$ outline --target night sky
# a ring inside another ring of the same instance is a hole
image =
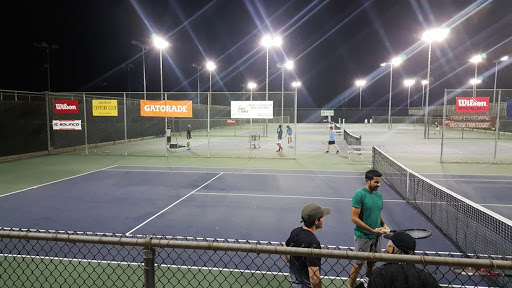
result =
[[[393,106],[406,105],[407,91],[403,84],[404,78],[416,77],[425,80],[427,72],[428,45],[420,39],[425,30],[442,26],[451,28],[450,36],[442,42],[433,44],[431,74],[431,104],[441,100],[445,88],[471,88],[468,82],[474,75],[474,64],[467,61],[475,54],[486,53],[487,59],[478,65],[478,73],[483,82],[477,88],[494,88],[494,61],[507,54],[512,55],[512,0],[477,1],[473,0],[342,0],[320,1],[294,0],[144,0],[65,0],[34,0],[4,2],[0,22],[2,29],[0,90],[48,91],[46,49],[39,46],[44,42],[50,46],[51,91],[143,91],[142,64],[142,49],[130,43],[134,40],[151,45],[151,34],[156,33],[166,38],[172,45],[164,53],[164,91],[197,91],[197,70],[192,64],[204,66],[207,58],[218,64],[212,87],[213,91],[242,91],[249,79],[258,83],[257,91],[265,91],[265,49],[258,44],[264,34],[280,35],[283,39],[283,47],[270,49],[270,91],[281,91],[281,70],[275,66],[288,59],[295,61],[295,71],[286,73],[286,90],[291,90],[291,81],[301,80],[303,86],[299,91],[299,107],[338,108],[344,104],[350,107],[358,106],[359,89],[353,84],[357,78],[366,78],[369,82],[363,91],[363,106],[387,106],[389,91],[389,67],[380,67],[380,63],[388,61],[393,57],[404,54],[406,58],[402,65],[393,69]],[[148,91],[160,91],[159,52],[155,47],[145,53]],[[512,60],[500,64],[497,88],[512,88]],[[208,91],[208,73],[204,71],[200,74],[201,90]],[[418,83],[413,87],[411,97],[421,97],[423,87]]]

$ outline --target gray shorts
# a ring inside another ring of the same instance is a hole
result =
[[[381,253],[381,237],[375,238],[358,238],[354,236],[354,241],[355,251],[358,252],[368,252]],[[364,264],[365,260],[356,260],[356,263],[360,265]]]

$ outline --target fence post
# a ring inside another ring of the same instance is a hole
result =
[[[151,248],[149,244],[151,240],[151,236],[147,238],[148,245],[144,248],[143,252],[144,264],[144,287],[147,288],[154,288],[155,286],[155,258],[156,252],[154,248]]]

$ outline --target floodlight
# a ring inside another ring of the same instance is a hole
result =
[[[483,81],[482,80],[478,78],[474,78],[470,80],[470,84],[474,85],[479,84]]]
[[[509,58],[509,56],[502,56],[504,57],[500,58],[500,61],[507,61]]]
[[[407,80],[403,80],[405,81],[403,82],[405,86],[412,86],[415,82],[415,80],[413,79],[405,79]]]
[[[422,79],[421,84],[424,85],[428,84],[428,81],[427,80],[423,80]]]
[[[295,87],[300,87],[301,86],[301,82],[295,81],[296,82],[292,82],[292,86]]]
[[[483,59],[481,54],[479,54],[474,56],[470,59],[469,60],[469,61],[476,64],[482,61]]]
[[[396,57],[391,60],[391,64],[394,64],[392,65],[397,66],[401,64],[402,60],[402,58],[400,57]]]
[[[215,68],[216,70],[216,66],[212,61],[208,61],[206,64],[206,68],[210,71],[214,70]]]
[[[289,69],[289,70],[293,69],[294,65],[293,61],[288,60],[285,64],[285,68]]]
[[[422,40],[429,42],[436,41],[440,41],[447,37],[450,31],[450,29],[446,28],[434,28],[436,29],[432,29],[425,32],[424,33],[422,37]]]
[[[257,84],[253,82],[249,82],[248,84],[248,88],[251,89],[252,89],[256,88]]]
[[[356,86],[360,87],[365,85],[366,84],[366,80],[356,80],[355,82]]]
[[[169,46],[169,42],[168,42],[164,39],[154,34],[151,37],[156,48],[163,49]]]

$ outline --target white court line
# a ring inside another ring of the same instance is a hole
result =
[[[216,193],[202,192],[198,192],[200,193],[196,193],[196,195],[208,195],[229,196],[234,196],[255,197],[260,197],[281,198],[289,198],[310,199],[316,199],[333,200],[337,200],[352,201],[352,198],[342,198],[330,197],[308,196],[286,195],[280,195],[258,194],[251,194],[229,193]],[[406,203],[406,201],[402,200],[382,200],[385,202],[402,202]]]
[[[129,235],[136,230],[150,221],[156,217],[172,207],[180,202],[200,189],[214,180],[223,174],[224,173],[220,173],[213,178],[202,185],[196,189],[186,195],[177,201],[166,208],[162,210],[133,229],[126,233],[126,235]]]
[[[480,182],[512,182],[512,179],[480,179],[456,178],[452,178],[434,179],[430,179],[429,177],[429,180],[436,181],[461,181]],[[493,176],[495,175],[491,175],[489,176]]]
[[[349,178],[359,178],[364,179],[359,175],[332,175],[310,174],[304,174],[282,173],[283,174],[275,173],[251,172],[235,172],[227,171],[223,172],[213,171],[199,171],[185,170],[175,171],[171,170],[137,169],[117,169],[113,168],[108,171],[117,171],[140,172],[149,172],[172,173],[222,173],[226,174],[249,175],[267,175],[290,176],[299,176],[322,177],[326,177]]]
[[[505,207],[512,207],[512,204],[480,204],[478,205],[485,206],[490,206]]]
[[[46,183],[38,185],[20,190],[5,194],[1,195],[0,196],[1,197],[2,197],[14,194],[32,189],[48,185],[62,181],[78,177],[96,172],[112,168],[117,166],[119,165],[115,165],[111,166],[95,170],[80,174],[64,178]]]
[[[260,149],[263,148],[264,148],[270,144],[272,143],[276,143],[273,141],[269,141],[268,143],[263,146],[262,145]]]

